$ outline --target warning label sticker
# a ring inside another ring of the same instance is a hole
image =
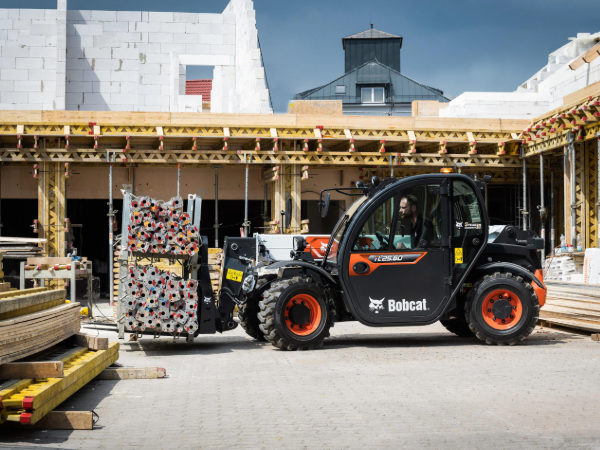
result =
[[[244,272],[231,269],[228,269],[226,277],[226,279],[235,281],[240,282],[241,282],[243,277],[243,273]]]
[[[463,249],[461,248],[455,248],[455,264],[463,264]]]

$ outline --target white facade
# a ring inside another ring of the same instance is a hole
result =
[[[58,0],[58,10],[0,9],[0,109],[9,110],[15,109],[172,112],[198,110],[198,100],[185,95],[186,66],[197,65],[214,66],[211,112],[272,113],[258,43],[255,15],[252,1],[232,0],[222,14],[213,14],[125,11],[67,11],[66,0]]]
[[[548,64],[513,92],[506,93],[496,92],[466,92],[451,101],[448,107],[440,111],[440,117],[531,119],[563,105],[563,97],[600,80],[600,57],[589,63],[584,64],[576,70],[572,70],[569,66],[573,61],[597,44],[596,39],[600,39],[600,32],[595,34],[580,33],[567,44],[550,54]]]

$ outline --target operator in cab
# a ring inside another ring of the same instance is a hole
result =
[[[410,235],[411,249],[421,247],[425,247],[433,235],[433,224],[428,220],[424,220],[418,209],[418,200],[414,195],[409,194],[402,197],[399,206],[399,219],[398,226],[400,227],[402,235]],[[396,249],[407,249],[407,246],[401,242],[396,245]],[[427,241],[423,245],[423,240]]]

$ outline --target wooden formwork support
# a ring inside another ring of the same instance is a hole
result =
[[[39,165],[38,186],[38,220],[37,225],[38,237],[47,239],[46,243],[42,244],[45,256],[54,257],[65,257],[65,220],[66,198],[66,173],[65,168],[62,163],[56,162],[43,162]]]

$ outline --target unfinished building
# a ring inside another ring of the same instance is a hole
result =
[[[232,0],[221,14],[176,13],[168,12],[67,10],[67,0],[59,0],[56,10],[0,9],[0,110],[25,109],[38,110],[178,112],[183,111],[202,112],[202,98],[185,95],[186,66],[214,66],[211,99],[211,113],[272,113],[262,65],[253,2]]]

